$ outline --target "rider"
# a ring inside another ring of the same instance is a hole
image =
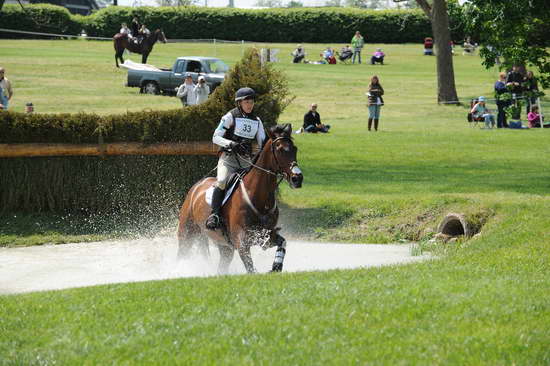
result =
[[[253,112],[255,100],[255,91],[247,86],[236,91],[235,100],[237,106],[222,117],[220,122],[213,135],[213,143],[220,146],[220,150],[221,154],[217,166],[217,181],[215,185],[212,197],[212,211],[206,222],[206,228],[213,230],[220,226],[220,212],[227,181],[231,174],[243,168],[247,168],[251,165],[252,147],[252,143],[255,139],[260,150],[266,138],[264,127],[260,119]]]

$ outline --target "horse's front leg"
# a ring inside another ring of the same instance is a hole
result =
[[[274,260],[272,267],[272,272],[281,272],[283,268],[283,264],[286,251],[286,239],[279,234],[278,235],[278,230],[274,230],[272,236],[271,240],[274,247],[276,244],[277,248]]]
[[[239,255],[246,269],[247,273],[254,273],[256,272],[251,255],[250,251],[251,245],[251,240],[250,236],[243,231],[238,237],[236,242],[238,250]]]

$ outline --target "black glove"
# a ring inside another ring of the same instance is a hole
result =
[[[239,155],[244,155],[248,154],[247,148],[243,144],[236,142],[231,142],[230,147],[231,151]]]

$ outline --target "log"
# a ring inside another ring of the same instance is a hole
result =
[[[163,143],[145,144],[137,142],[112,143],[98,144],[75,144],[53,143],[32,143],[0,144],[0,158],[29,157],[62,156],[105,156],[128,155],[217,155],[218,148],[210,142],[199,141],[197,142],[173,143]]]

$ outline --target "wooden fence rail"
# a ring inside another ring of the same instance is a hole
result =
[[[199,141],[201,142],[169,143],[159,143],[147,144],[135,142],[95,144],[74,144],[52,143],[32,143],[0,144],[0,158],[29,157],[62,156],[103,156],[126,155],[216,155],[218,148],[210,142]]]

